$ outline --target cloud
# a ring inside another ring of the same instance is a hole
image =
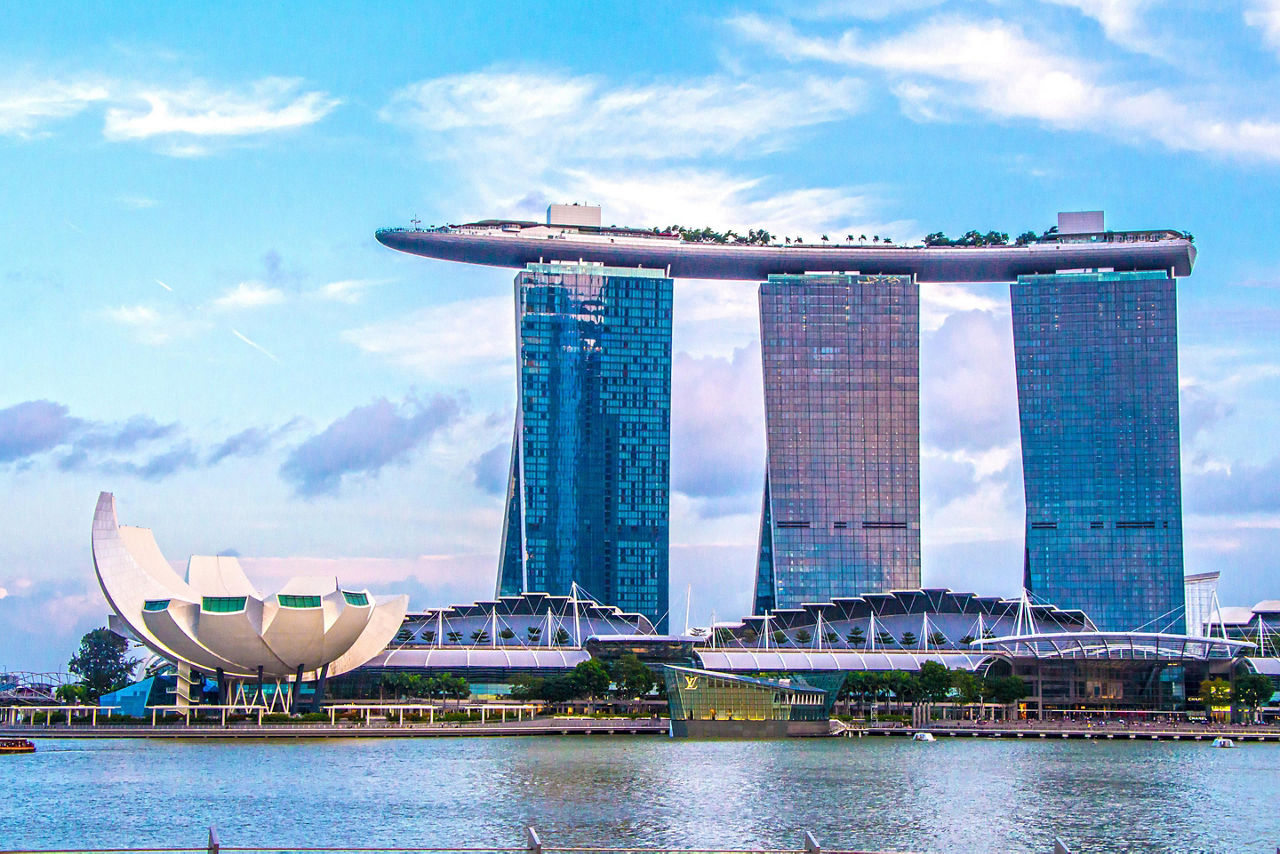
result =
[[[1051,4],[1071,8],[1096,22],[1108,40],[1120,46],[1155,56],[1168,56],[1168,47],[1149,35],[1145,28],[1156,17],[1149,11],[1155,0],[1046,0]]]
[[[1224,469],[1215,468],[1204,471],[1189,471],[1184,474],[1184,503],[1187,512],[1208,515],[1230,515],[1280,511],[1280,457],[1262,464],[1254,465],[1237,462]]]
[[[348,304],[357,304],[363,296],[364,291],[372,287],[388,283],[392,279],[345,279],[325,284],[315,291],[315,295],[321,299]]]
[[[196,83],[181,89],[142,88],[123,104],[107,109],[103,134],[109,141],[129,141],[159,138],[167,144],[161,151],[177,156],[194,156],[206,153],[209,140],[251,136],[299,128],[320,121],[342,102],[322,91],[302,91],[302,80],[271,77],[256,81],[241,91],[214,88],[207,83]]]
[[[672,370],[672,488],[696,499],[706,499],[697,507],[700,515],[719,515],[724,512],[739,513],[758,506],[764,478],[765,458],[763,380],[759,342],[735,349],[731,357],[695,357],[683,352],[675,355]]]
[[[116,197],[116,201],[123,207],[134,210],[141,210],[155,207],[158,203],[156,200],[148,197],[136,195],[122,195]]]
[[[281,437],[296,428],[300,419],[293,419],[280,427],[273,429],[258,427],[248,428],[230,436],[213,447],[206,456],[205,464],[209,466],[215,465],[228,458],[257,456],[271,448]]]
[[[66,443],[72,435],[84,430],[85,422],[70,416],[68,408],[64,405],[46,400],[35,400],[17,404],[0,411],[0,463],[11,462],[53,449]]]
[[[384,466],[405,461],[412,450],[432,437],[440,429],[458,420],[462,407],[457,399],[440,395],[424,401],[411,397],[399,405],[382,397],[369,404],[355,408],[294,448],[280,469],[280,476],[292,485],[298,495],[310,497],[322,494],[336,494],[346,476],[361,474],[375,476]]]
[[[1246,24],[1259,30],[1265,43],[1280,53],[1280,0],[1251,0],[1243,14],[1244,20]]]
[[[4,599],[8,597],[9,593],[6,587],[0,586],[0,599]]]
[[[70,117],[82,112],[90,105],[109,97],[109,90],[103,83],[87,81],[38,81],[16,77],[0,83],[0,135],[27,138],[37,135],[43,126],[53,121]]]
[[[1193,91],[1171,90],[1134,82],[1104,83],[1095,78],[1096,63],[1056,53],[1028,37],[1020,26],[1001,20],[975,20],[949,15],[936,16],[905,32],[875,39],[854,28],[835,38],[803,35],[787,24],[748,14],[731,20],[739,35],[793,62],[823,62],[839,69],[868,68],[885,74],[908,115],[918,120],[939,120],[973,111],[1003,119],[1026,119],[1057,128],[1111,133],[1129,141],[1154,141],[1171,150],[1201,152],[1271,161],[1280,160],[1280,121],[1267,114],[1233,118],[1219,114],[1220,97],[1197,98]]]
[[[514,372],[515,350],[514,315],[510,296],[457,301],[420,310],[404,318],[345,331],[342,338],[367,353],[381,356],[394,363],[436,380],[449,376],[464,376],[470,379],[510,377]]]
[[[507,489],[512,451],[510,442],[496,444],[470,463],[475,485],[484,492],[491,495],[504,495]]]
[[[924,441],[943,450],[965,449],[977,452],[1008,444],[1018,438],[1018,410],[1011,324],[1007,315],[989,311],[973,310],[952,313],[935,332],[923,334],[921,342],[921,433]]]
[[[1198,383],[1192,382],[1182,384],[1180,390],[1181,434],[1184,445],[1191,443],[1200,435],[1233,414],[1235,410],[1234,404],[1217,394],[1211,389]]]
[[[451,75],[415,83],[396,92],[380,114],[384,120],[433,135],[463,136],[485,149],[519,152],[522,163],[534,155],[546,163],[569,158],[596,160],[626,157],[641,159],[688,158],[739,151],[750,144],[752,155],[777,149],[794,130],[831,121],[855,112],[861,106],[861,85],[854,79],[819,79],[790,73],[744,80],[723,77],[612,87],[595,78],[531,70],[517,72],[487,71]]]
[[[277,288],[272,288],[255,281],[244,281],[214,300],[211,305],[216,309],[226,311],[250,309],[279,304],[283,302],[285,298],[283,291]]]
[[[103,315],[107,320],[130,329],[140,343],[150,346],[161,346],[170,342],[208,329],[211,325],[203,319],[173,314],[147,305],[139,304],[131,306],[120,306],[104,310]]]
[[[491,70],[425,80],[398,91],[381,113],[383,119],[415,132],[427,157],[447,160],[468,208],[506,211],[515,216],[539,217],[549,200],[582,199],[603,203],[607,222],[668,226],[672,210],[687,222],[740,229],[764,226],[780,234],[851,228],[906,235],[908,223],[886,223],[875,214],[867,191],[847,187],[777,190],[767,177],[737,174],[724,161],[757,157],[795,146],[808,129],[850,117],[863,109],[862,84],[851,78],[824,78],[788,73],[737,78],[720,75],[688,80],[613,86],[600,79],[543,71],[512,72]],[[718,165],[711,167],[694,162],[710,158]]]

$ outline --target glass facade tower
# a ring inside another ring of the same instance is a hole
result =
[[[1060,608],[1080,608],[1104,631],[1184,631],[1184,607],[1175,280],[1164,272],[1104,272],[1021,276],[1011,290],[1026,507],[1025,588]]]
[[[920,585],[919,413],[919,288],[913,277],[845,274],[773,275],[759,288],[767,434],[767,465],[754,602],[756,614],[803,604]]]
[[[599,602],[644,615],[665,632],[668,601],[669,481],[672,282],[662,271],[583,264],[532,264],[516,276],[518,402],[497,595],[536,592],[568,596],[574,583]]]

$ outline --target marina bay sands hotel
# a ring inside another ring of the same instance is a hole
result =
[[[768,450],[753,601],[756,614],[849,596],[920,587],[919,289],[940,282],[1010,282],[1026,508],[1024,587],[1058,608],[1081,609],[1104,631],[1183,631],[1183,568],[1175,279],[1190,274],[1196,254],[1189,235],[1169,230],[1107,231],[1100,212],[1060,213],[1058,226],[1040,237],[918,246],[777,242],[762,232],[738,236],[603,227],[597,206],[552,205],[546,222],[491,220],[445,227],[381,230],[376,238],[390,248],[431,258],[516,268],[518,396],[497,592],[568,595],[575,584],[603,603],[643,614],[665,632],[668,595],[672,294],[675,277],[758,282]]]

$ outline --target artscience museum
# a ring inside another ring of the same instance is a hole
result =
[[[344,589],[335,577],[301,577],[288,580],[278,592],[267,596],[247,578],[237,558],[225,556],[191,556],[184,579],[177,574],[161,552],[150,529],[118,525],[114,495],[103,492],[98,499],[92,530],[92,553],[98,581],[111,608],[138,641],[179,668],[178,702],[185,700],[184,690],[202,675],[216,677],[220,697],[235,696],[250,704],[264,701],[263,685],[269,681],[277,688],[269,694],[284,703],[283,683],[289,683],[294,700],[302,681],[317,681],[321,695],[325,679],[354,669],[383,651],[402,627],[408,604],[408,596],[376,598],[366,590]]]

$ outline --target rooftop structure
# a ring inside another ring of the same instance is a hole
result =
[[[409,601],[407,595],[376,600],[367,590],[343,590],[334,578],[299,578],[288,581],[276,595],[267,596],[253,586],[234,557],[192,556],[185,579],[179,577],[161,553],[150,529],[118,525],[114,495],[102,492],[95,511],[92,532],[92,553],[97,579],[110,606],[142,644],[169,661],[201,673],[225,675],[232,678],[311,679],[353,670],[386,647],[400,627]]]
[[[1053,273],[1064,270],[1166,270],[1177,276],[1189,276],[1197,253],[1190,239],[1180,231],[1165,229],[1120,232],[1075,230],[1100,223],[1100,215],[1064,214],[1066,228],[1023,246],[912,247],[882,244],[869,247],[836,241],[763,245],[688,242],[676,234],[636,228],[601,227],[586,220],[598,218],[598,207],[556,205],[549,212],[548,220],[576,219],[573,223],[550,224],[513,220],[489,220],[430,228],[380,229],[375,237],[389,248],[430,258],[520,269],[531,263],[592,261],[609,266],[658,269],[673,277],[762,281],[770,275],[830,271],[856,271],[864,275],[914,276],[918,282],[1012,282],[1022,275]]]

